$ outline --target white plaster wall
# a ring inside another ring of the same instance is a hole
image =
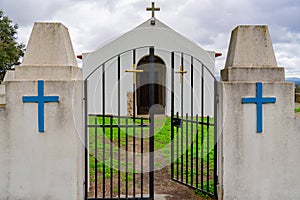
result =
[[[45,132],[39,134],[37,124],[37,103],[22,103],[22,96],[26,95],[37,95],[37,81],[6,81],[7,103],[5,110],[0,112],[0,150],[1,154],[0,159],[0,199],[51,199],[55,200],[60,199],[83,199],[83,157],[84,148],[83,143],[83,128],[82,81],[45,81],[45,95],[59,95],[59,103],[45,103]],[[5,116],[5,129],[3,125],[3,116]]]
[[[299,169],[300,165],[300,131],[299,119],[295,120],[294,107],[293,83],[263,83],[263,97],[276,96],[277,100],[276,104],[263,104],[263,133],[256,133],[256,104],[241,104],[241,98],[244,97],[256,96],[256,83],[234,83],[222,82],[220,86],[221,94],[221,108],[219,116],[223,116],[220,120],[220,128],[221,138],[219,138],[219,147],[222,147],[222,152],[223,157],[219,157],[219,163],[222,167],[219,171],[219,181],[222,186],[219,191],[219,195],[220,199],[233,200],[233,199],[254,200],[279,200],[286,199],[293,200],[300,199],[300,173]]]

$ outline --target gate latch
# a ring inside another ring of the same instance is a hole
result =
[[[178,128],[181,128],[182,126],[182,120],[178,118],[174,118],[173,121],[173,125]]]

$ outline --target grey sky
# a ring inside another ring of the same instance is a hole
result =
[[[224,67],[231,30],[238,25],[243,24],[268,24],[278,64],[286,68],[286,75],[289,77],[300,77],[300,1],[294,0],[200,0],[187,0],[183,1],[175,0],[156,0],[156,5],[161,7],[161,11],[156,14],[157,18],[205,49],[223,53],[222,57],[216,60],[217,71]],[[61,22],[69,28],[70,33],[74,48],[76,54],[92,51],[106,41],[121,34],[126,32],[150,18],[151,14],[144,9],[151,4],[151,0],[53,0],[49,1],[31,0],[0,0],[0,7],[14,22],[19,24],[19,41],[27,43],[34,21],[52,21]]]

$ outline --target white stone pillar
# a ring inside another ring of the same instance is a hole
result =
[[[22,64],[16,67],[15,71],[8,71],[4,81],[6,91],[5,95],[6,103],[0,115],[0,199],[20,199],[24,200],[41,199],[57,200],[62,199],[68,199],[72,200],[83,199],[84,177],[83,107],[83,86],[81,70],[78,68],[73,49],[67,28],[59,23],[35,23],[30,38]],[[37,96],[42,88],[44,89],[43,96],[57,96],[59,102],[45,102],[43,109],[38,102],[24,102],[24,96]],[[44,111],[43,120],[41,110]]]
[[[295,120],[294,107],[294,84],[285,82],[284,68],[278,67],[276,61],[270,37],[267,26],[238,26],[232,33],[225,69],[221,71],[222,79],[219,89],[220,102],[218,115],[220,120],[219,129],[220,136],[219,141],[219,164],[218,168],[219,180],[220,185],[218,194],[220,199],[233,200],[265,200],[300,199],[300,140],[299,121]],[[259,129],[259,113],[257,113],[257,104],[253,103],[242,103],[242,98],[255,98],[258,94],[258,88],[261,82],[262,86],[262,98],[271,97],[276,98],[276,103],[267,103],[262,105],[262,123],[261,132]]]

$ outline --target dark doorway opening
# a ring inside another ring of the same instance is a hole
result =
[[[165,87],[166,67],[164,62],[159,56],[154,56],[154,82],[151,83],[149,79],[150,68],[150,64],[149,62],[150,56],[145,56],[138,62],[137,69],[139,70],[143,70],[143,72],[137,74],[137,96],[136,94],[137,100],[137,115],[149,114],[150,104],[150,100],[149,91],[152,85],[154,85],[154,106],[150,109],[155,109],[155,114],[165,114],[165,105],[166,107],[165,98],[166,91]]]

